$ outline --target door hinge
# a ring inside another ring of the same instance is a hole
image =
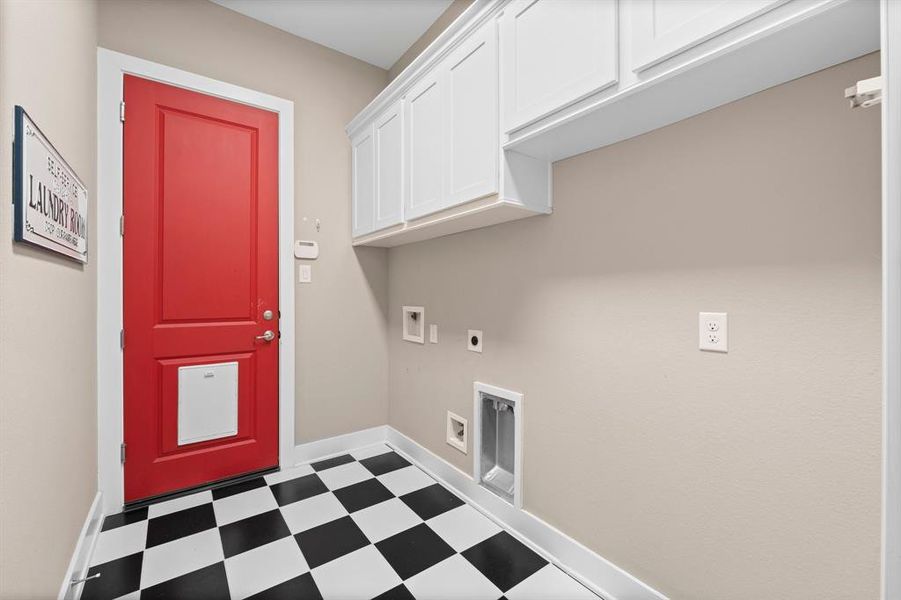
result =
[[[124,215],[120,215],[119,225],[120,231],[120,236],[124,237],[125,227],[125,222]]]
[[[124,123],[125,121],[125,103],[126,102],[122,101],[119,106],[119,113],[120,121]]]
[[[125,346],[125,333],[124,329],[120,329],[120,348],[124,350]]]
[[[121,464],[125,465],[126,457],[126,445],[124,442],[120,444],[120,458]]]

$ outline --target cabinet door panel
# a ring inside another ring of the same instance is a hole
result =
[[[446,205],[450,206],[495,193],[498,187],[498,129],[496,27],[494,20],[486,24],[448,58],[446,76],[448,97],[447,124],[448,149]]]
[[[641,71],[699,44],[788,1],[784,0],[632,0],[626,5],[631,17],[632,67],[634,71]]]
[[[404,215],[407,220],[416,218],[441,209],[443,198],[443,177],[445,159],[444,110],[444,85],[439,73],[428,77],[415,86],[407,96],[406,114],[407,126],[407,193],[405,201]]]
[[[363,235],[372,231],[374,224],[375,168],[375,157],[372,130],[371,126],[352,140],[352,160],[353,182],[352,199],[352,230],[353,236]]]
[[[377,120],[374,126],[376,173],[374,220],[374,230],[382,229],[402,222],[403,194],[403,133],[401,104],[399,101]]]
[[[501,59],[504,90],[504,130],[509,132],[597,91],[616,83],[618,79],[616,0],[515,0],[504,11],[501,21]]]

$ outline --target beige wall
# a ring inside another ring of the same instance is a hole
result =
[[[875,55],[853,61],[626,142],[555,164],[555,214],[394,249],[351,249],[349,230],[350,160],[344,125],[387,83],[387,72],[201,0],[100,2],[50,1],[1,0],[0,7],[0,138],[11,140],[12,105],[22,103],[95,192],[95,43],[99,45],[293,100],[296,112],[296,235],[321,241],[312,286],[297,286],[297,442],[301,442],[389,422],[465,471],[471,460],[443,443],[445,409],[471,416],[472,381],[480,380],[525,392],[525,507],[675,599],[814,598],[877,598],[879,567],[880,360],[879,127],[877,111],[850,111],[840,93],[846,85],[879,72]],[[13,244],[6,235],[0,248],[0,597],[54,596],[96,488],[95,261],[85,267]],[[696,351],[699,310],[728,310],[732,329],[728,356]],[[400,305],[425,304],[427,321],[439,324],[441,344],[422,346],[400,342]],[[469,2],[458,0],[390,71],[396,76]],[[465,329],[485,329],[485,353],[465,351]],[[0,143],[0,171],[10,172],[10,145]],[[0,229],[11,230],[11,207],[0,210]],[[32,53],[34,32],[55,41]],[[0,197],[10,198],[9,176],[0,178]]]
[[[390,250],[390,423],[466,472],[472,461],[443,442],[446,409],[470,417],[474,379],[525,393],[524,507],[674,599],[877,599],[879,582],[880,510],[880,167],[878,110],[850,110],[841,93],[847,85],[879,73],[878,55],[866,56],[631,140],[563,161],[554,165],[554,214]],[[697,351],[697,312],[728,311],[731,351],[725,355]],[[401,305],[425,305],[427,322],[440,325],[440,345],[401,342]],[[484,354],[465,351],[466,328],[484,329]]]
[[[387,261],[384,249],[354,250],[350,243],[350,147],[343,127],[386,85],[386,71],[253,20],[205,0],[165,1],[100,1],[100,46],[292,100],[295,105],[295,236],[320,241],[321,256],[313,265],[313,284],[297,285],[296,430],[299,443],[385,423],[387,412],[387,344],[386,339]],[[321,233],[316,233],[312,222],[321,219]]]
[[[87,266],[12,242],[11,143],[13,136],[13,106],[20,103],[87,185],[90,205],[90,223],[96,222],[96,98],[95,59],[97,14],[95,2],[66,0],[48,1],[3,0],[0,4],[0,143],[0,297],[0,598],[56,598],[78,536],[96,492],[96,254],[90,255]],[[89,249],[93,246],[94,232],[89,233]]]
[[[448,7],[435,21],[405,52],[388,71],[388,80],[393,80],[442,32],[461,14],[472,4],[473,0],[454,0]]]

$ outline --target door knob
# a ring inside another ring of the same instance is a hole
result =
[[[266,330],[262,335],[256,336],[255,340],[260,340],[270,342],[275,338],[275,333],[271,330]]]

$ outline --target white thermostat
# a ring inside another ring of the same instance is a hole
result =
[[[295,242],[294,253],[296,258],[301,259],[316,259],[319,255],[319,247],[318,242],[309,240],[298,240]]]

